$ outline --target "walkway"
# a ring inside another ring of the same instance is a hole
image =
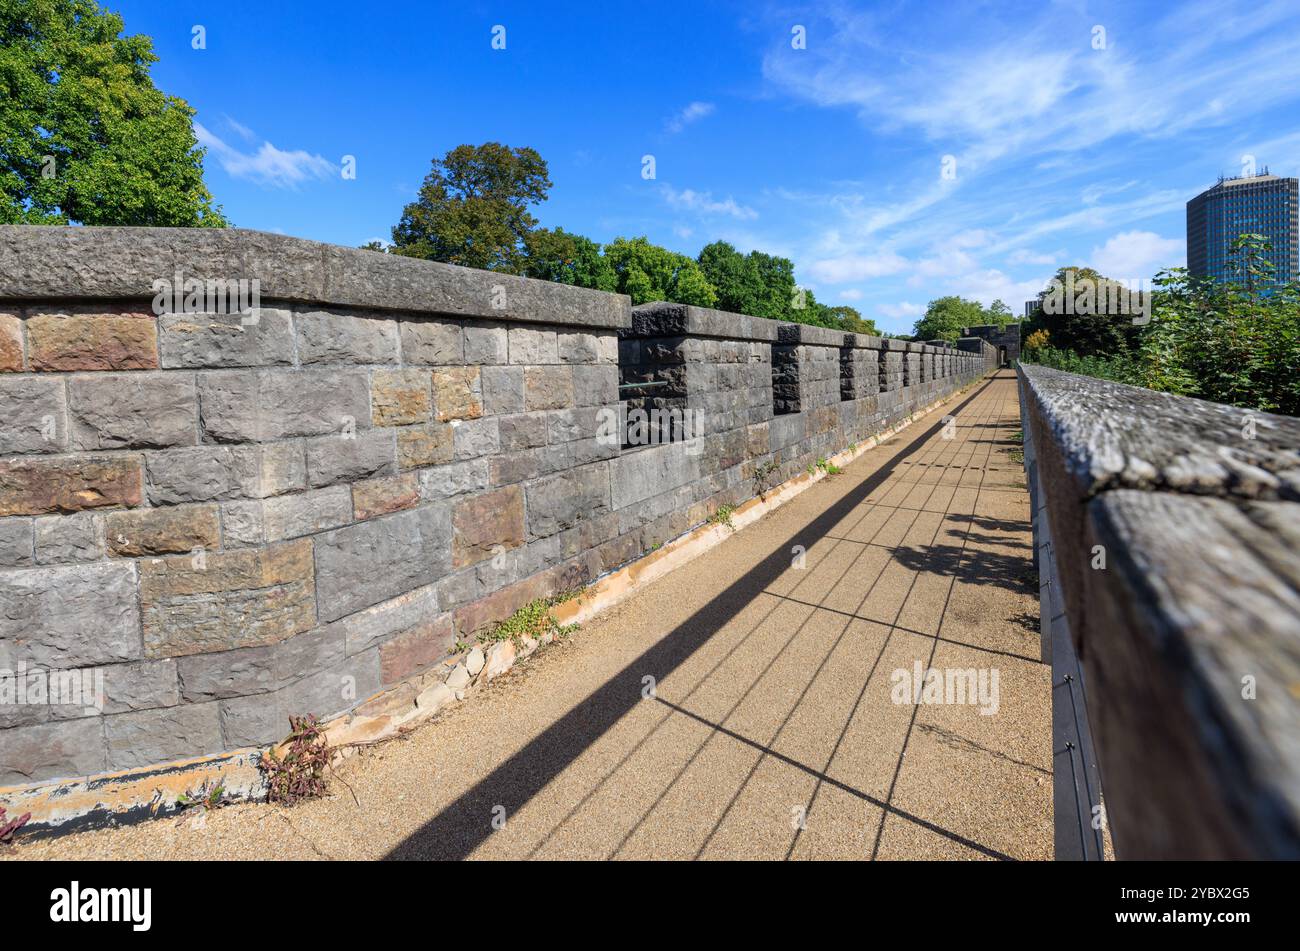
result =
[[[279,858],[881,858],[1052,858],[1049,671],[1038,662],[1037,606],[1024,476],[1012,437],[1020,428],[1014,375],[1005,371],[925,418],[718,547],[521,665],[470,701],[401,740],[361,752],[338,771],[362,805],[337,781],[333,798],[288,810],[248,804],[214,812],[199,829],[171,821],[83,834],[15,849],[20,857]],[[976,703],[894,703],[895,682],[910,682],[917,662],[924,668],[974,670],[999,688]],[[941,417],[956,417],[947,439]],[[805,546],[801,565],[791,551]]]

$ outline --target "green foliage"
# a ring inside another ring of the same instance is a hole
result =
[[[483,269],[521,273],[527,254],[527,239],[538,223],[527,207],[545,200],[551,184],[546,163],[531,147],[511,148],[495,141],[478,146],[460,145],[434,160],[416,201],[407,205],[397,226],[392,229],[394,253]]]
[[[526,238],[527,255],[523,269],[524,276],[565,284],[607,291],[614,291],[618,281],[611,263],[601,252],[601,245],[585,237],[558,228],[554,230],[544,229],[533,230]]]
[[[1130,313],[1047,313],[1043,306],[1051,291],[1051,282],[1039,295],[1039,306],[1022,325],[1022,340],[1039,331],[1047,331],[1054,347],[1084,355],[1106,356],[1128,352],[1135,346],[1137,336]],[[1052,280],[1063,286],[1076,288],[1076,300],[1080,293],[1079,288],[1088,287],[1095,303],[1086,307],[1073,307],[1064,309],[1096,311],[1095,301],[1113,288],[1120,299],[1127,299],[1130,293],[1127,286],[1090,268],[1078,267],[1063,267],[1058,270]]]
[[[793,263],[789,259],[754,251],[742,256],[732,245],[718,240],[702,249],[697,260],[703,274],[716,290],[718,309],[773,319],[785,319],[791,308],[796,288]]]
[[[1300,415],[1300,285],[1277,286],[1273,278],[1266,237],[1245,233],[1232,242],[1229,280],[1222,282],[1194,279],[1182,267],[1163,271],[1158,276],[1150,323],[1134,326],[1128,317],[1133,346],[1125,340],[1106,353],[1082,353],[1061,345],[1054,330],[1051,335],[1052,346],[1026,352],[1026,359],[1046,366],[1231,405],[1290,415]]]
[[[734,531],[735,527],[733,523],[732,518],[736,510],[735,506],[728,504],[723,504],[708,518],[708,522],[712,524],[719,524],[724,525]]]
[[[658,300],[712,307],[717,303],[717,293],[695,260],[651,243],[645,236],[631,239],[617,238],[605,248],[605,254],[615,277],[615,290],[630,296],[634,305]]]
[[[582,596],[584,589],[579,588],[549,597],[538,598],[524,605],[482,635],[482,641],[489,642],[511,640],[517,644],[525,637],[539,641],[544,635],[565,636],[577,630],[577,625],[560,625],[550,612],[553,607]]]
[[[978,302],[953,295],[931,300],[925,314],[914,324],[914,337],[919,341],[939,339],[955,342],[962,334],[963,328],[995,322]]]
[[[192,123],[194,111],[184,100],[162,94],[153,84],[148,68],[156,59],[148,35],[122,36],[122,17],[100,9],[93,0],[0,0],[0,223],[205,227],[224,227],[226,222],[203,182],[203,149],[198,147]]]

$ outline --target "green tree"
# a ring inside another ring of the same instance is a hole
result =
[[[837,322],[838,329],[842,329],[848,332],[860,333],[875,336],[881,336],[881,332],[873,320],[862,317],[859,311],[849,305],[840,305],[827,308],[828,315]]]
[[[163,94],[154,86],[148,69],[156,59],[148,35],[121,36],[124,26],[121,16],[100,9],[93,0],[0,0],[0,223],[221,227],[227,224],[203,182],[203,149],[198,147],[192,124],[194,112],[184,100]]]
[[[717,292],[693,259],[653,244],[643,236],[634,239],[617,238],[605,248],[605,255],[615,275],[615,290],[630,296],[634,305],[654,301],[666,301],[712,307],[717,303]]]
[[[559,229],[535,229],[526,238],[527,255],[522,272],[525,276],[559,283],[613,292],[618,283],[611,262],[601,252],[601,245],[585,237]]]
[[[460,145],[434,160],[415,201],[405,206],[400,222],[392,229],[393,252],[409,256],[510,273],[521,273],[527,256],[527,239],[538,223],[527,207],[545,200],[551,184],[546,163],[531,147],[512,148],[493,141],[479,146]]]
[[[981,325],[987,322],[987,313],[978,302],[953,295],[931,300],[924,315],[914,324],[914,338],[921,341],[937,339],[955,342],[962,334],[962,328]]]
[[[796,288],[793,261],[754,250],[743,256],[728,242],[716,241],[702,249],[697,259],[701,271],[718,293],[718,309],[772,319],[789,319]]]
[[[1130,292],[1124,283],[1105,277],[1092,268],[1062,267],[1038,296],[1039,306],[1022,326],[1022,337],[1038,330],[1048,330],[1052,347],[1086,356],[1111,356],[1130,352],[1136,338],[1128,301]],[[1108,312],[1101,302],[1112,297],[1118,304],[1114,312]],[[1075,304],[1067,307],[1064,298],[1072,288],[1075,298]]]

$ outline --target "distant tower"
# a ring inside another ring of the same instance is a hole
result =
[[[1275,280],[1279,283],[1288,283],[1297,279],[1300,269],[1297,255],[1300,250],[1300,220],[1297,179],[1271,175],[1265,167],[1261,175],[1223,179],[1188,202],[1186,212],[1188,270],[1193,277],[1208,277],[1220,282],[1226,278],[1229,251],[1233,240],[1242,233],[1262,234],[1271,240],[1271,251],[1268,256],[1275,267]]]

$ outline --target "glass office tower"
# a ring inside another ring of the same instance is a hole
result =
[[[1231,242],[1241,233],[1263,234],[1271,241],[1270,257],[1275,268],[1275,279],[1279,284],[1296,281],[1298,273],[1298,180],[1269,174],[1266,168],[1262,174],[1251,177],[1223,179],[1188,202],[1186,208],[1188,270],[1193,277],[1210,277],[1219,282],[1226,279]]]

